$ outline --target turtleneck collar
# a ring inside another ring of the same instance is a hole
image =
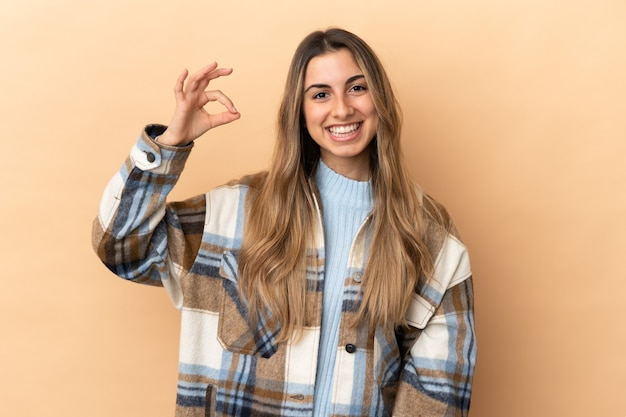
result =
[[[337,173],[330,168],[320,159],[315,174],[315,179],[322,201],[326,204],[330,203],[335,204],[352,206],[355,209],[367,209],[371,210],[373,204],[371,180],[367,181],[359,181],[348,178]]]

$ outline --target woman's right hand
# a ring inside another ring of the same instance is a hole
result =
[[[231,100],[219,90],[205,91],[210,81],[219,77],[232,74],[232,68],[218,68],[216,63],[214,62],[189,77],[185,85],[188,74],[188,70],[184,70],[179,77],[174,88],[176,107],[173,117],[167,129],[159,138],[159,142],[168,145],[183,146],[188,144],[212,128],[229,123],[240,118],[240,114],[236,109]],[[211,101],[217,101],[225,107],[226,111],[212,115],[203,107]]]

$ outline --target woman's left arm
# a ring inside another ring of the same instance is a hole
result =
[[[476,341],[473,308],[473,287],[471,271],[465,246],[455,238],[449,237],[444,244],[435,264],[434,278],[420,295],[416,293],[407,318],[412,326],[421,330],[406,356],[392,416],[402,417],[415,416],[467,416],[469,411],[473,375],[476,359]]]

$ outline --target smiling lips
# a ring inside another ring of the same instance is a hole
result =
[[[345,139],[351,137],[359,128],[362,123],[358,122],[346,125],[335,125],[327,128],[328,132],[334,137],[340,139]]]

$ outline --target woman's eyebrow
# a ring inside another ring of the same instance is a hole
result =
[[[317,88],[321,89],[330,88],[330,85],[324,84],[310,84],[304,91],[305,93],[309,90],[313,88]],[[352,76],[344,83],[347,85],[359,79],[364,78],[364,74],[359,74],[357,75]]]
[[[351,77],[346,81],[346,85],[351,83],[359,79],[365,78],[363,74],[359,74]]]

